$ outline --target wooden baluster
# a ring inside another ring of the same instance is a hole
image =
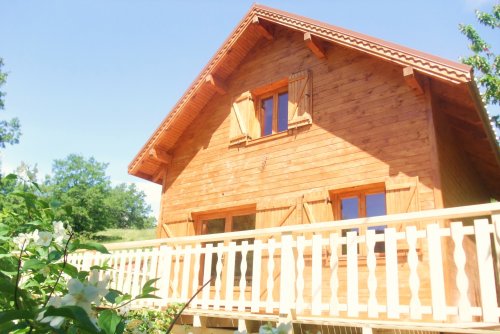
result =
[[[422,314],[421,305],[419,297],[420,280],[418,274],[418,257],[416,248],[417,240],[417,230],[415,226],[406,226],[406,239],[409,247],[408,258],[408,263],[410,271],[409,283],[410,287],[411,294],[410,307],[410,318],[414,320],[418,320],[422,318]]]
[[[242,252],[241,250],[242,259],[240,267],[241,269],[241,276],[239,285],[240,291],[238,310],[239,311],[245,311],[245,300],[246,280],[247,262],[248,244],[248,240],[247,242],[246,240],[242,242]]]
[[[189,287],[190,274],[191,264],[191,253],[192,247],[193,246],[189,245],[184,249],[183,264],[183,269],[181,287],[181,299],[184,300],[188,300],[189,296],[188,297]]]
[[[286,233],[281,236],[281,253],[280,286],[280,314],[284,314],[286,315],[290,314],[290,309],[295,301],[295,261],[293,251],[293,239],[292,234]]]
[[[178,288],[180,272],[180,261],[182,246],[179,246],[179,247],[175,249],[175,258],[174,273],[172,285],[172,298],[177,299],[179,298]]]
[[[453,222],[451,225],[451,234],[454,244],[454,261],[457,268],[456,281],[457,288],[459,292],[458,314],[461,321],[470,322],[472,319],[471,304],[468,297],[469,281],[465,270],[466,262],[466,255],[463,246],[463,241],[464,237],[463,226],[461,222]]]
[[[212,260],[213,248],[213,244],[206,244],[204,250],[204,268],[203,283],[205,283],[209,280],[211,279]],[[210,294],[210,288],[211,284],[207,284],[203,290],[202,293],[202,309],[208,309]]]
[[[235,263],[235,254],[236,242],[229,242],[229,248],[227,262],[226,287],[225,298],[226,302],[225,309],[227,311],[231,311],[233,307],[234,285]]]
[[[252,282],[252,295],[251,312],[259,312],[260,306],[260,298],[261,290],[260,292],[261,269],[262,242],[261,240],[255,240],[254,243],[253,261]]]
[[[155,247],[152,251],[149,275],[148,274],[148,279],[160,278],[158,267],[159,253],[159,249]],[[159,305],[158,300],[154,299],[150,303],[154,306]],[[154,288],[159,288],[159,283],[157,280],[154,284]],[[155,292],[155,295],[158,296],[158,292]]]
[[[311,313],[313,315],[321,315],[322,297],[322,255],[323,257],[322,248],[322,237],[319,233],[312,236],[312,283],[311,287],[312,289],[311,293],[312,295],[311,304],[312,302]]]
[[[446,303],[443,268],[440,229],[438,224],[429,224],[427,227],[427,238],[429,255],[429,271],[431,283],[432,311],[434,320],[441,321],[446,320]]]
[[[200,261],[201,253],[202,249],[200,244],[196,244],[194,252],[194,265],[193,269],[192,288],[192,292],[193,294],[197,291],[199,287],[200,267]],[[195,296],[191,303],[191,308],[197,308],[199,304],[198,301],[198,296]],[[202,282],[203,285],[206,282]]]
[[[301,314],[304,309],[304,275],[305,263],[304,259],[305,237],[303,236],[298,236],[297,239],[297,280],[296,285],[297,293],[296,306],[296,310],[297,314]]]
[[[267,245],[268,251],[269,256],[267,269],[268,273],[267,282],[267,292],[266,309],[266,313],[273,313],[273,300],[274,278],[274,257],[273,259],[275,248],[275,238],[270,238]]]
[[[349,231],[346,236],[347,252],[347,312],[349,317],[357,317],[359,314],[359,298],[358,261],[358,252],[357,231]]]
[[[376,294],[377,288],[376,265],[375,246],[376,242],[375,239],[376,235],[375,230],[370,229],[366,231],[367,264],[368,272],[368,288],[369,292],[368,305],[368,317],[374,318],[378,318],[378,304]]]
[[[481,303],[483,321],[497,323],[499,322],[496,290],[493,264],[492,251],[490,237],[489,225],[487,219],[476,219],[474,222],[474,229],[476,240],[477,261],[479,272]]]
[[[167,305],[170,303],[169,296],[170,281],[172,260],[172,248],[163,244],[160,248],[160,264],[159,266],[161,274],[160,279],[160,289],[159,294],[162,299],[163,305]]]
[[[220,292],[222,283],[221,282],[221,278],[223,258],[223,249],[224,243],[222,242],[217,244],[217,255],[216,272],[215,287],[215,291],[214,310],[219,310],[220,308],[220,304],[221,296]]]
[[[131,289],[131,295],[134,297],[139,294],[141,288],[140,286],[142,258],[142,249],[135,249],[134,265],[132,278]],[[137,301],[131,303],[134,305],[138,305]]]
[[[391,319],[398,319],[400,315],[399,310],[399,288],[397,246],[396,228],[386,228],[384,233],[385,241],[386,272],[386,286],[387,308],[387,317]]]
[[[126,257],[126,262],[124,274],[125,278],[123,286],[123,290],[121,290],[121,292],[129,294],[131,294],[131,287],[133,275],[133,268],[134,256],[134,252],[133,250],[129,250]]]
[[[330,288],[331,292],[330,301],[330,310],[329,314],[333,316],[339,316],[339,309],[338,290],[339,286],[338,271],[338,256],[339,236],[336,232],[329,235],[330,257]]]

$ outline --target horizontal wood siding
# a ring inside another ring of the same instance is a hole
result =
[[[227,89],[226,95],[215,95],[195,119],[180,138],[172,152],[173,160],[168,169],[162,199],[162,222],[169,222],[171,217],[248,204],[255,204],[272,201],[289,200],[294,201],[308,193],[383,182],[389,177],[400,175],[411,177],[418,176],[420,181],[418,197],[421,209],[434,209],[433,190],[425,100],[405,84],[401,68],[338,46],[326,47],[327,59],[320,60],[306,47],[301,34],[277,28],[274,41],[261,40],[249,53],[240,66],[226,81]],[[312,112],[313,124],[273,138],[263,139],[243,145],[229,147],[231,105],[234,98],[244,92],[286,78],[292,73],[302,70],[311,70],[313,83]],[[265,226],[279,223],[273,219],[286,213],[288,209],[285,205],[272,214],[267,210],[266,219],[257,217],[258,226],[266,220]],[[307,221],[301,212],[294,212],[285,224]],[[320,201],[309,206],[323,219],[330,215],[314,206],[323,205]]]

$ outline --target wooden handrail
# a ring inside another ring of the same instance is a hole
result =
[[[316,223],[312,224],[275,227],[253,230],[203,235],[179,237],[106,244],[108,250],[158,247],[161,245],[175,245],[191,243],[202,243],[218,241],[235,240],[280,235],[284,233],[300,234],[301,233],[315,233],[324,232],[358,226],[375,226],[386,225],[394,223],[403,224],[407,224],[415,222],[429,222],[443,220],[451,220],[461,218],[488,216],[496,213],[500,213],[500,202],[495,203],[491,203],[458,207],[388,215],[382,216]]]

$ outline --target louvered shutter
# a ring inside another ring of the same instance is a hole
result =
[[[260,125],[255,110],[253,98],[251,93],[248,91],[235,98],[231,106],[230,142],[231,145],[233,145],[245,142],[249,139],[254,139],[259,137],[260,133]]]
[[[288,107],[288,128],[296,128],[302,126],[307,125],[312,123],[312,73],[308,69],[303,71],[297,72],[290,75],[288,85],[288,94],[289,98]]]

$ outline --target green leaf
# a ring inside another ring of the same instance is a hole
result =
[[[105,310],[99,313],[98,324],[101,329],[107,334],[112,334],[116,333],[116,329],[122,320],[122,318],[116,314],[117,313],[113,310]]]
[[[68,275],[72,278],[77,278],[78,274],[78,271],[76,267],[68,263],[67,262],[63,269],[63,263],[58,263],[57,266],[58,269],[63,271],[64,273]]]
[[[70,250],[73,252],[80,249],[93,250],[97,251],[104,254],[110,254],[108,250],[101,244],[93,242],[90,242],[82,243],[78,240],[71,244]]]
[[[25,261],[23,266],[23,270],[32,270],[36,271],[46,266],[46,263],[43,262],[37,259],[30,259],[26,261]]]
[[[106,294],[105,299],[109,302],[113,304],[117,303],[116,302],[116,300],[121,294],[122,293],[116,290],[108,290],[110,291]]]
[[[80,307],[76,306],[65,306],[57,308],[53,307],[54,306],[49,306],[46,311],[44,315],[47,316],[61,316],[73,320],[76,325],[80,328],[86,331],[97,334],[101,331],[93,324],[85,310]]]
[[[48,255],[48,260],[51,262],[55,262],[59,260],[64,254],[63,252],[56,250],[52,250]]]
[[[0,325],[13,320],[25,319],[29,319],[34,317],[34,313],[27,310],[6,310],[8,311],[4,311],[0,312]]]

